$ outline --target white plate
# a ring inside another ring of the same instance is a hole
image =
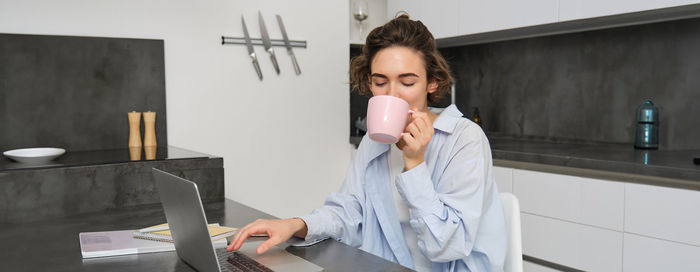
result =
[[[23,149],[18,149],[5,151],[3,155],[18,162],[27,163],[31,163],[35,164],[40,163],[45,163],[50,161],[60,156],[65,153],[65,149],[59,148],[25,148]]]

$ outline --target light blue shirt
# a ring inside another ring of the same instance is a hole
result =
[[[480,127],[462,116],[454,104],[442,112],[434,122],[435,133],[426,150],[424,162],[411,170],[401,173],[396,180],[397,189],[409,207],[411,228],[417,233],[419,250],[432,262],[432,271],[503,271],[507,242],[504,217],[498,192],[492,176],[492,159],[488,141]],[[390,146],[373,141],[365,136],[362,141],[348,171],[346,179],[339,192],[330,194],[322,207],[316,209],[310,214],[300,217],[306,222],[308,229],[306,241],[322,240],[329,237],[410,268],[415,268],[399,222],[393,198],[387,157]]]

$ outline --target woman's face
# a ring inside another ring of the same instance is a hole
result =
[[[380,50],[375,55],[370,64],[370,89],[373,95],[388,95],[401,98],[407,102],[411,108],[416,108],[422,111],[427,109],[427,94],[437,91],[437,82],[428,83],[427,78],[427,73],[422,54],[418,51],[407,47],[395,46]]]

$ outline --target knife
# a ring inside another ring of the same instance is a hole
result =
[[[244,19],[243,15],[241,18],[243,27],[244,37],[249,55],[251,57],[253,65],[255,69],[260,80],[264,79],[263,78],[259,65],[249,34]]]
[[[264,20],[260,11],[259,12],[259,20],[260,30],[262,37],[263,44],[265,49],[270,55],[271,60],[276,71],[278,75],[280,72],[277,61],[276,59],[274,50],[273,50],[270,38],[266,28]]]
[[[286,30],[281,17],[280,15],[276,15],[277,20],[282,34],[285,46],[286,46],[288,55],[291,57],[294,68],[297,75],[299,75],[301,72],[290,43]]]

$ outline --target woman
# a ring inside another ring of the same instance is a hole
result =
[[[362,93],[396,96],[405,100],[414,111],[400,141],[394,145],[380,144],[367,137],[363,138],[340,191],[329,195],[324,205],[305,216],[281,220],[258,220],[242,228],[234,237],[227,250],[238,250],[246,238],[255,234],[267,234],[270,238],[258,247],[257,251],[260,255],[272,246],[285,241],[294,235],[310,242],[331,237],[345,243],[402,265],[422,271],[498,271],[503,269],[506,247],[505,223],[499,196],[492,177],[491,153],[488,141],[479,126],[464,118],[455,105],[451,105],[438,115],[428,110],[428,100],[435,101],[449,92],[450,74],[446,63],[437,50],[433,36],[421,22],[410,20],[407,15],[403,15],[374,30],[368,35],[362,54],[351,61],[351,85]]]

